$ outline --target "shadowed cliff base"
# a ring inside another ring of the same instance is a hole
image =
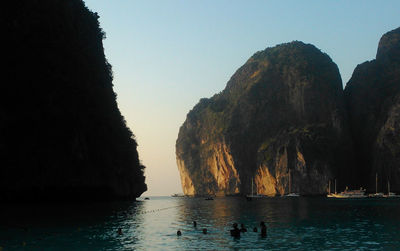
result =
[[[102,41],[106,34],[99,27],[97,13],[90,12],[81,0],[45,0],[39,1],[23,0],[21,1],[9,1],[3,5],[5,20],[5,69],[7,80],[1,85],[0,116],[0,200],[34,200],[33,198],[44,200],[93,200],[105,200],[138,197],[147,189],[143,173],[144,167],[139,161],[136,142],[117,106],[116,95],[113,90],[111,66],[105,58]]]
[[[290,190],[305,195],[323,194],[327,192],[329,180],[338,179],[338,190],[350,183],[358,187],[357,173],[354,168],[353,149],[345,112],[341,77],[337,67],[328,56],[312,45],[295,41],[257,52],[234,74],[223,91],[208,99],[202,99],[188,114],[186,120],[180,129],[176,145],[176,155],[184,193],[189,195],[204,194],[229,195],[234,194],[249,194],[253,189],[255,193],[272,196],[287,194]],[[289,188],[289,174],[292,182]]]

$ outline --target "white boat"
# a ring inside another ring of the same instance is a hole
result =
[[[347,186],[345,190],[345,191],[339,193],[329,194],[328,195],[329,198],[353,199],[360,198],[367,198],[367,195],[365,194],[366,190],[362,188],[361,188],[357,190],[349,190]]]
[[[176,194],[172,194],[171,197],[185,197],[185,195],[183,194],[174,193]]]
[[[349,190],[347,186],[344,192],[337,193],[336,186],[336,178],[335,180],[335,192],[331,194],[330,183],[329,181],[329,191],[327,195],[328,198],[351,198],[365,198],[369,197],[365,194],[366,190],[362,188],[361,188],[358,190]]]
[[[387,194],[382,197],[389,198],[399,198],[400,196],[400,195],[396,195],[395,193],[391,192],[390,191],[390,183],[388,180],[388,194]]]
[[[250,200],[264,197],[264,196],[256,194],[254,194],[253,187],[253,179],[250,181],[252,181],[251,186],[251,193],[250,195],[246,195],[246,199],[250,201]]]
[[[381,198],[385,197],[384,193],[383,193],[379,192],[381,193],[369,194],[368,197],[375,198]]]
[[[383,195],[383,197],[388,198],[400,198],[400,195],[395,194],[397,193],[389,192],[389,194]]]
[[[291,192],[291,171],[289,168],[289,193],[283,196],[286,197],[298,197],[301,196],[297,193],[295,193]]]
[[[378,194],[378,187],[377,189],[378,185],[378,176],[376,172],[376,190],[375,194],[369,194],[368,197],[375,198],[380,198],[384,197],[384,193],[380,192]]]

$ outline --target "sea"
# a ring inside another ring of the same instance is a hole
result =
[[[207,200],[203,198],[171,197],[150,197],[148,201],[138,197],[136,202],[89,203],[27,204],[0,204],[0,251],[13,250],[400,250],[400,199],[339,199],[320,197],[264,198],[249,201],[241,197],[224,197]],[[230,230],[233,223],[244,224],[248,231],[241,234],[240,238],[230,237]],[[260,221],[265,221],[267,228],[267,237],[260,237]],[[203,234],[203,228],[207,228],[207,234]],[[176,236],[179,229],[183,235]],[[253,232],[253,227],[257,227],[258,232]],[[197,221],[197,226],[193,227],[193,221]],[[120,227],[123,234],[117,234]]]

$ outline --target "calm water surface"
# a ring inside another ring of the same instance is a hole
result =
[[[391,199],[340,200],[321,198],[269,198],[248,202],[242,198],[218,198],[212,201],[207,201],[201,198],[152,197],[147,201],[115,203],[73,204],[0,205],[0,250],[54,250],[242,250],[246,249],[259,250],[400,250],[400,199]],[[242,234],[240,239],[233,239],[229,233],[233,222],[244,223],[249,232]],[[251,231],[262,219],[268,225],[268,237],[264,238]],[[123,235],[119,236],[116,230],[122,227]],[[176,236],[176,230],[182,230],[182,236]],[[197,229],[192,226],[193,219],[197,221]],[[208,229],[207,236],[202,233],[203,227]]]

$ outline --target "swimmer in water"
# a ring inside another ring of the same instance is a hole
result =
[[[240,229],[239,231],[237,223],[235,223],[233,224],[233,228],[234,229],[230,230],[231,237],[232,236],[236,238],[240,237]]]
[[[193,221],[193,225],[196,229],[197,225],[197,222],[195,221]]]
[[[177,231],[177,236],[181,236],[182,234],[180,230]]]
[[[265,221],[261,221],[260,225],[261,227],[261,235],[262,237],[266,237],[267,235],[267,228],[264,222]]]
[[[122,229],[120,228],[118,228],[118,232],[117,230],[118,235],[122,235]]]
[[[207,234],[207,229],[205,228],[202,230],[203,234]]]
[[[247,230],[244,225],[245,224],[241,224],[240,232],[247,232]]]

